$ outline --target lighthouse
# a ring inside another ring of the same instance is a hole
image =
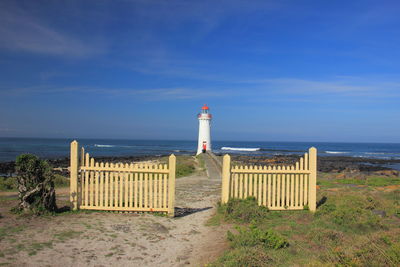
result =
[[[204,105],[201,110],[201,114],[198,114],[199,126],[198,147],[196,156],[197,155],[206,151],[211,151],[211,137],[210,133],[211,121],[212,116],[209,112],[209,107],[206,105]]]

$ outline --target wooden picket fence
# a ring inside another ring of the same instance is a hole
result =
[[[259,205],[265,206],[272,210],[301,210],[308,206],[309,210],[314,212],[316,208],[317,149],[313,147],[309,149],[309,153],[305,153],[296,164],[288,166],[231,166],[231,159],[228,154],[223,157],[222,184],[222,195],[221,202],[226,203],[231,198],[235,198],[244,199],[250,196],[255,197]]]
[[[127,164],[120,163],[116,164],[105,162],[98,162],[87,153],[82,146],[79,157],[78,148],[78,142],[74,140],[71,144],[71,162],[70,199],[73,210],[79,209],[140,212],[148,211],[153,212],[167,212],[169,216],[174,217],[175,187],[175,175],[176,157],[172,154],[169,158],[169,164]]]

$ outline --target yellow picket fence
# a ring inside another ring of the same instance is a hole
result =
[[[98,162],[87,153],[86,154],[83,146],[78,154],[78,142],[74,140],[71,144],[71,162],[70,199],[73,210],[79,209],[140,212],[148,211],[153,212],[167,212],[169,216],[174,217],[175,187],[175,174],[176,158],[173,154],[169,158],[169,164],[136,164],[110,163]]]
[[[256,197],[259,205],[267,206],[270,210],[300,210],[308,206],[309,210],[314,212],[316,208],[317,149],[313,147],[293,165],[287,166],[231,166],[231,159],[229,155],[223,156],[222,185],[222,195],[221,202],[226,203],[231,198],[235,198],[244,199],[250,196]]]

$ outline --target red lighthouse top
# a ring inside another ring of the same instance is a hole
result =
[[[203,105],[202,110],[209,110],[209,108],[205,103],[204,106]]]

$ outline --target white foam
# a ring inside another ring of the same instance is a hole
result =
[[[334,151],[325,151],[325,153],[332,154],[345,154],[349,152]]]
[[[108,145],[96,144],[93,146],[98,147],[115,147],[115,145]]]
[[[242,148],[226,147],[222,147],[221,150],[225,150],[240,151],[247,151],[251,152],[258,151],[261,149],[259,148]]]

